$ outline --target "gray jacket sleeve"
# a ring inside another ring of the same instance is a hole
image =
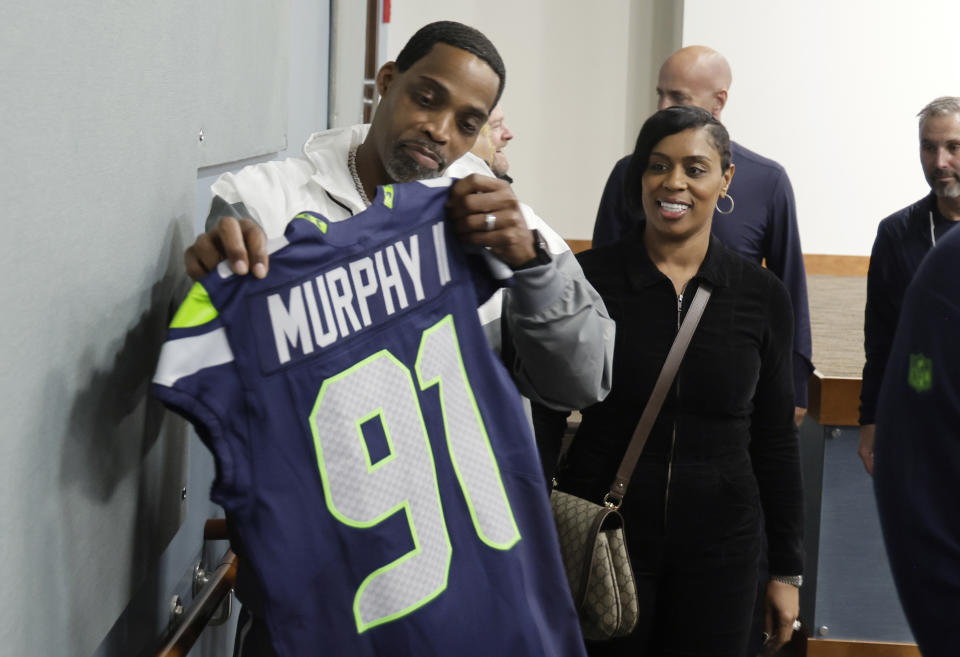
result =
[[[612,383],[612,366],[615,326],[598,294],[586,280],[578,262],[570,250],[551,254],[552,263],[516,271],[514,276],[515,284],[505,292],[502,310],[502,356],[520,392],[531,399],[558,410],[581,409],[603,399],[609,391]]]
[[[213,229],[222,218],[229,216],[239,219],[242,218],[250,218],[259,226],[263,226],[253,216],[242,201],[235,203],[228,203],[220,196],[214,195],[211,202],[211,207],[205,222],[205,230],[209,232]]]

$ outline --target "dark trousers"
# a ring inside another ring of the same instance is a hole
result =
[[[675,656],[744,657],[753,622],[753,610],[757,592],[755,563],[744,561],[739,568],[729,564],[727,569],[718,571],[707,568],[692,568],[670,573],[638,573],[638,584],[643,602],[651,613],[642,614],[640,624],[630,636],[610,642],[587,644],[590,657],[611,656]]]
[[[766,589],[769,582],[769,568],[765,534],[761,533],[761,543],[762,549],[758,567],[757,598],[755,606],[752,627],[750,634],[747,655],[751,657],[759,654],[762,648],[765,630]]]
[[[634,490],[629,491],[623,509],[628,547],[638,584],[641,618],[637,628],[630,636],[609,642],[587,644],[590,656],[656,656],[745,657],[753,630],[761,543],[760,507],[752,474],[740,477],[721,474],[708,465],[675,467],[669,500],[665,499],[666,479],[662,467],[639,465],[642,475],[634,478]]]

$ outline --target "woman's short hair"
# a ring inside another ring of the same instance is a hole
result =
[[[645,121],[638,136],[633,154],[627,170],[624,190],[628,208],[635,216],[642,216],[642,190],[641,179],[649,163],[651,153],[656,145],[664,138],[691,128],[705,127],[712,143],[720,155],[721,167],[724,172],[729,168],[731,161],[731,150],[729,134],[724,126],[706,110],[693,106],[674,106],[657,112]]]

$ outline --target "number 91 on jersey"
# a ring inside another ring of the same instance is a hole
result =
[[[508,550],[521,539],[491,444],[463,363],[452,315],[423,330],[413,372],[388,350],[379,351],[324,381],[319,391],[309,419],[327,508],[338,521],[353,528],[370,528],[399,512],[405,513],[414,549],[367,574],[354,595],[353,612],[358,632],[399,619],[428,603],[445,590],[452,554],[437,477],[435,461],[421,407],[420,395],[437,385],[442,410],[444,442],[467,504],[477,538],[494,549]],[[390,454],[373,463],[362,426],[377,417],[382,425]]]

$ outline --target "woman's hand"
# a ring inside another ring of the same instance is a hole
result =
[[[765,603],[765,631],[769,638],[764,644],[760,655],[773,655],[790,640],[794,631],[794,622],[799,616],[799,589],[795,586],[771,579],[767,585]]]

